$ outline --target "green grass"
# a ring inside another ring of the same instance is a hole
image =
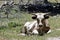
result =
[[[43,36],[36,35],[26,36],[22,36],[18,35],[20,34],[21,27],[22,28],[25,23],[25,22],[30,21],[32,21],[31,16],[31,14],[27,14],[26,12],[20,13],[16,13],[16,15],[14,15],[15,11],[14,13],[13,11],[13,15],[9,15],[9,16],[8,20],[7,18],[0,18],[0,27],[4,27],[0,29],[0,38],[4,38],[2,39],[5,40],[5,39],[8,40],[44,40],[48,37],[56,37],[60,36],[60,31],[58,29],[58,31],[55,29],[60,28],[60,20],[59,22],[60,18],[60,17],[50,17],[49,20],[50,25],[51,29],[52,30],[53,30],[50,34],[46,34]],[[9,25],[7,24],[11,22],[15,22],[13,23],[19,24],[19,26],[13,27],[9,28],[11,27],[7,26]],[[18,15],[17,16],[17,14],[18,14]],[[4,16],[5,16],[5,15],[4,14]],[[15,16],[15,17],[14,18],[14,16]]]
[[[51,37],[59,37],[60,35],[60,30],[55,30],[60,28],[60,17],[50,17],[49,20],[50,26],[52,31],[53,30],[51,33],[47,34],[46,34],[43,36],[36,35],[26,36],[21,36],[19,35],[20,33],[21,28],[23,28],[23,24],[24,26],[25,22],[30,21],[32,21],[31,16],[31,14],[27,14],[26,12],[20,13],[22,12],[18,13],[20,12],[16,13],[15,11],[12,11],[12,14],[9,14],[9,18],[7,19],[5,14],[3,13],[4,14],[0,13],[1,17],[2,16],[6,18],[0,18],[0,40],[46,40],[46,38]],[[9,24],[11,22],[13,22],[19,25],[15,27],[11,27],[11,29],[9,25],[8,27],[8,22]],[[55,2],[54,0],[53,2]],[[59,0],[59,2],[60,2],[60,1]]]

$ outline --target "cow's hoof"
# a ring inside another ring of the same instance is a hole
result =
[[[47,33],[47,34],[50,33],[51,33],[51,31],[50,29]]]
[[[43,36],[44,34],[45,33],[40,33],[39,36]]]
[[[26,36],[27,35],[23,33],[19,34],[22,36]]]
[[[40,36],[43,36],[44,34],[44,32],[39,33]]]

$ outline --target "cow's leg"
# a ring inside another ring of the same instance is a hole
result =
[[[39,35],[42,36],[43,36],[44,32],[43,30],[40,30]]]
[[[28,35],[32,34],[31,33],[30,31],[29,33],[29,29],[28,31],[26,27],[25,27],[23,28],[22,29],[21,33]]]
[[[40,36],[42,36],[44,34],[43,27],[40,27],[37,29]]]
[[[48,30],[47,34],[51,32],[51,29],[49,29],[49,32]]]
[[[38,34],[38,31],[36,29],[32,31],[32,34]]]
[[[49,33],[51,31],[50,28],[51,27],[44,27],[43,30],[45,33]]]
[[[21,33],[25,33],[26,31],[25,27],[23,27],[21,31]]]
[[[27,34],[27,30],[26,27],[23,27],[21,31],[22,34],[21,35],[25,36]]]

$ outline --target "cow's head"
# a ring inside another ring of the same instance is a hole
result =
[[[44,23],[45,19],[48,19],[50,17],[45,13],[36,13],[38,14],[33,14],[32,19],[33,19],[37,20],[37,22],[40,28],[41,27],[45,24]]]

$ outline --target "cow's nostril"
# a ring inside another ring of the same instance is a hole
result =
[[[39,25],[39,27],[42,27],[44,25]]]

